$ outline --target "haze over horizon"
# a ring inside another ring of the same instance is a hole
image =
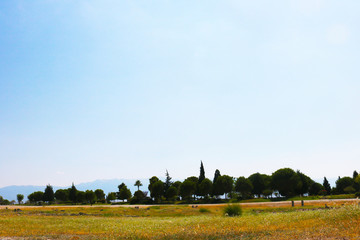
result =
[[[246,176],[256,172],[270,174],[280,168],[289,167],[302,172],[315,179],[351,176],[354,169],[359,171],[360,147],[360,112],[356,110],[360,101],[360,86],[358,66],[360,56],[359,1],[312,0],[248,1],[109,1],[35,1],[16,0],[0,2],[0,187],[12,185],[42,185],[67,186],[74,182],[89,182],[99,179],[144,179],[155,175],[163,178],[166,168],[175,180],[199,174],[200,161],[203,161],[207,177],[212,179],[215,169],[233,177]]]

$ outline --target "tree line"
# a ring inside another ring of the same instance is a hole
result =
[[[225,201],[230,199],[241,200],[255,198],[288,198],[296,196],[329,195],[356,193],[360,197],[360,175],[355,170],[352,177],[339,177],[336,182],[336,186],[331,187],[325,176],[322,184],[313,180],[308,176],[298,170],[296,171],[290,168],[283,168],[279,169],[270,175],[258,173],[254,173],[248,177],[240,176],[236,178],[226,175],[222,175],[218,169],[215,171],[213,179],[206,178],[203,162],[201,160],[199,177],[193,176],[187,178],[183,181],[173,181],[168,172],[165,173],[165,181],[160,180],[156,175],[149,179],[148,191],[139,190],[142,185],[141,180],[137,180],[134,185],[139,189],[133,194],[125,184],[121,183],[118,187],[118,191],[105,194],[102,189],[81,191],[77,190],[74,184],[68,189],[59,189],[54,192],[51,185],[47,185],[44,191],[36,191],[27,196],[28,202],[32,204],[41,203],[61,203],[82,204],[107,203],[119,201],[137,204],[142,203],[150,204],[153,203],[169,203],[179,201],[184,202],[214,202]],[[17,199],[20,204],[25,196],[18,193]],[[0,197],[0,205],[3,200]]]

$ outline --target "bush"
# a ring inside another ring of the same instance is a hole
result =
[[[227,205],[224,209],[224,214],[227,216],[240,216],[242,213],[241,207],[238,205]]]
[[[204,208],[200,208],[199,211],[201,213],[209,213],[210,211],[208,209]]]

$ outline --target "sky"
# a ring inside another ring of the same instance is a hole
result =
[[[343,1],[325,0],[186,1],[135,1],[5,0],[0,2],[0,187],[11,185],[46,185],[64,186],[99,179],[164,177],[167,169],[175,180],[199,175],[200,160],[204,162],[206,177],[212,179],[215,170],[234,177],[248,176],[256,172],[270,174],[280,168],[288,167],[299,170],[315,179],[350,176],[354,170],[360,170],[360,113],[358,109],[360,101],[359,63],[360,59],[360,2],[356,0]]]

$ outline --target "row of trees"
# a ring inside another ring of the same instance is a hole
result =
[[[102,189],[81,191],[77,190],[73,183],[71,188],[65,189],[60,189],[54,192],[52,186],[46,186],[44,192],[40,191],[32,193],[27,197],[30,203],[46,202],[51,203],[55,201],[60,202],[77,204],[78,203],[86,203],[93,204],[99,202],[103,203],[117,200],[126,201],[133,203],[143,203],[183,201],[187,202],[195,200],[205,201],[234,198],[235,199],[264,198],[303,196],[310,195],[322,195],[352,193],[360,192],[360,176],[355,170],[352,177],[347,177],[339,178],[336,182],[336,187],[331,187],[325,176],[322,184],[316,182],[302,172],[287,168],[280,169],[269,175],[259,173],[255,173],[246,178],[243,176],[236,178],[226,175],[221,175],[220,171],[216,170],[214,174],[213,180],[206,178],[203,164],[201,161],[199,177],[193,176],[186,178],[183,182],[179,181],[173,181],[167,170],[165,181],[160,180],[156,175],[149,179],[148,191],[140,191],[142,184],[139,179],[134,184],[138,189],[133,195],[127,186],[123,183],[119,184],[117,192],[110,192],[106,196]]]

